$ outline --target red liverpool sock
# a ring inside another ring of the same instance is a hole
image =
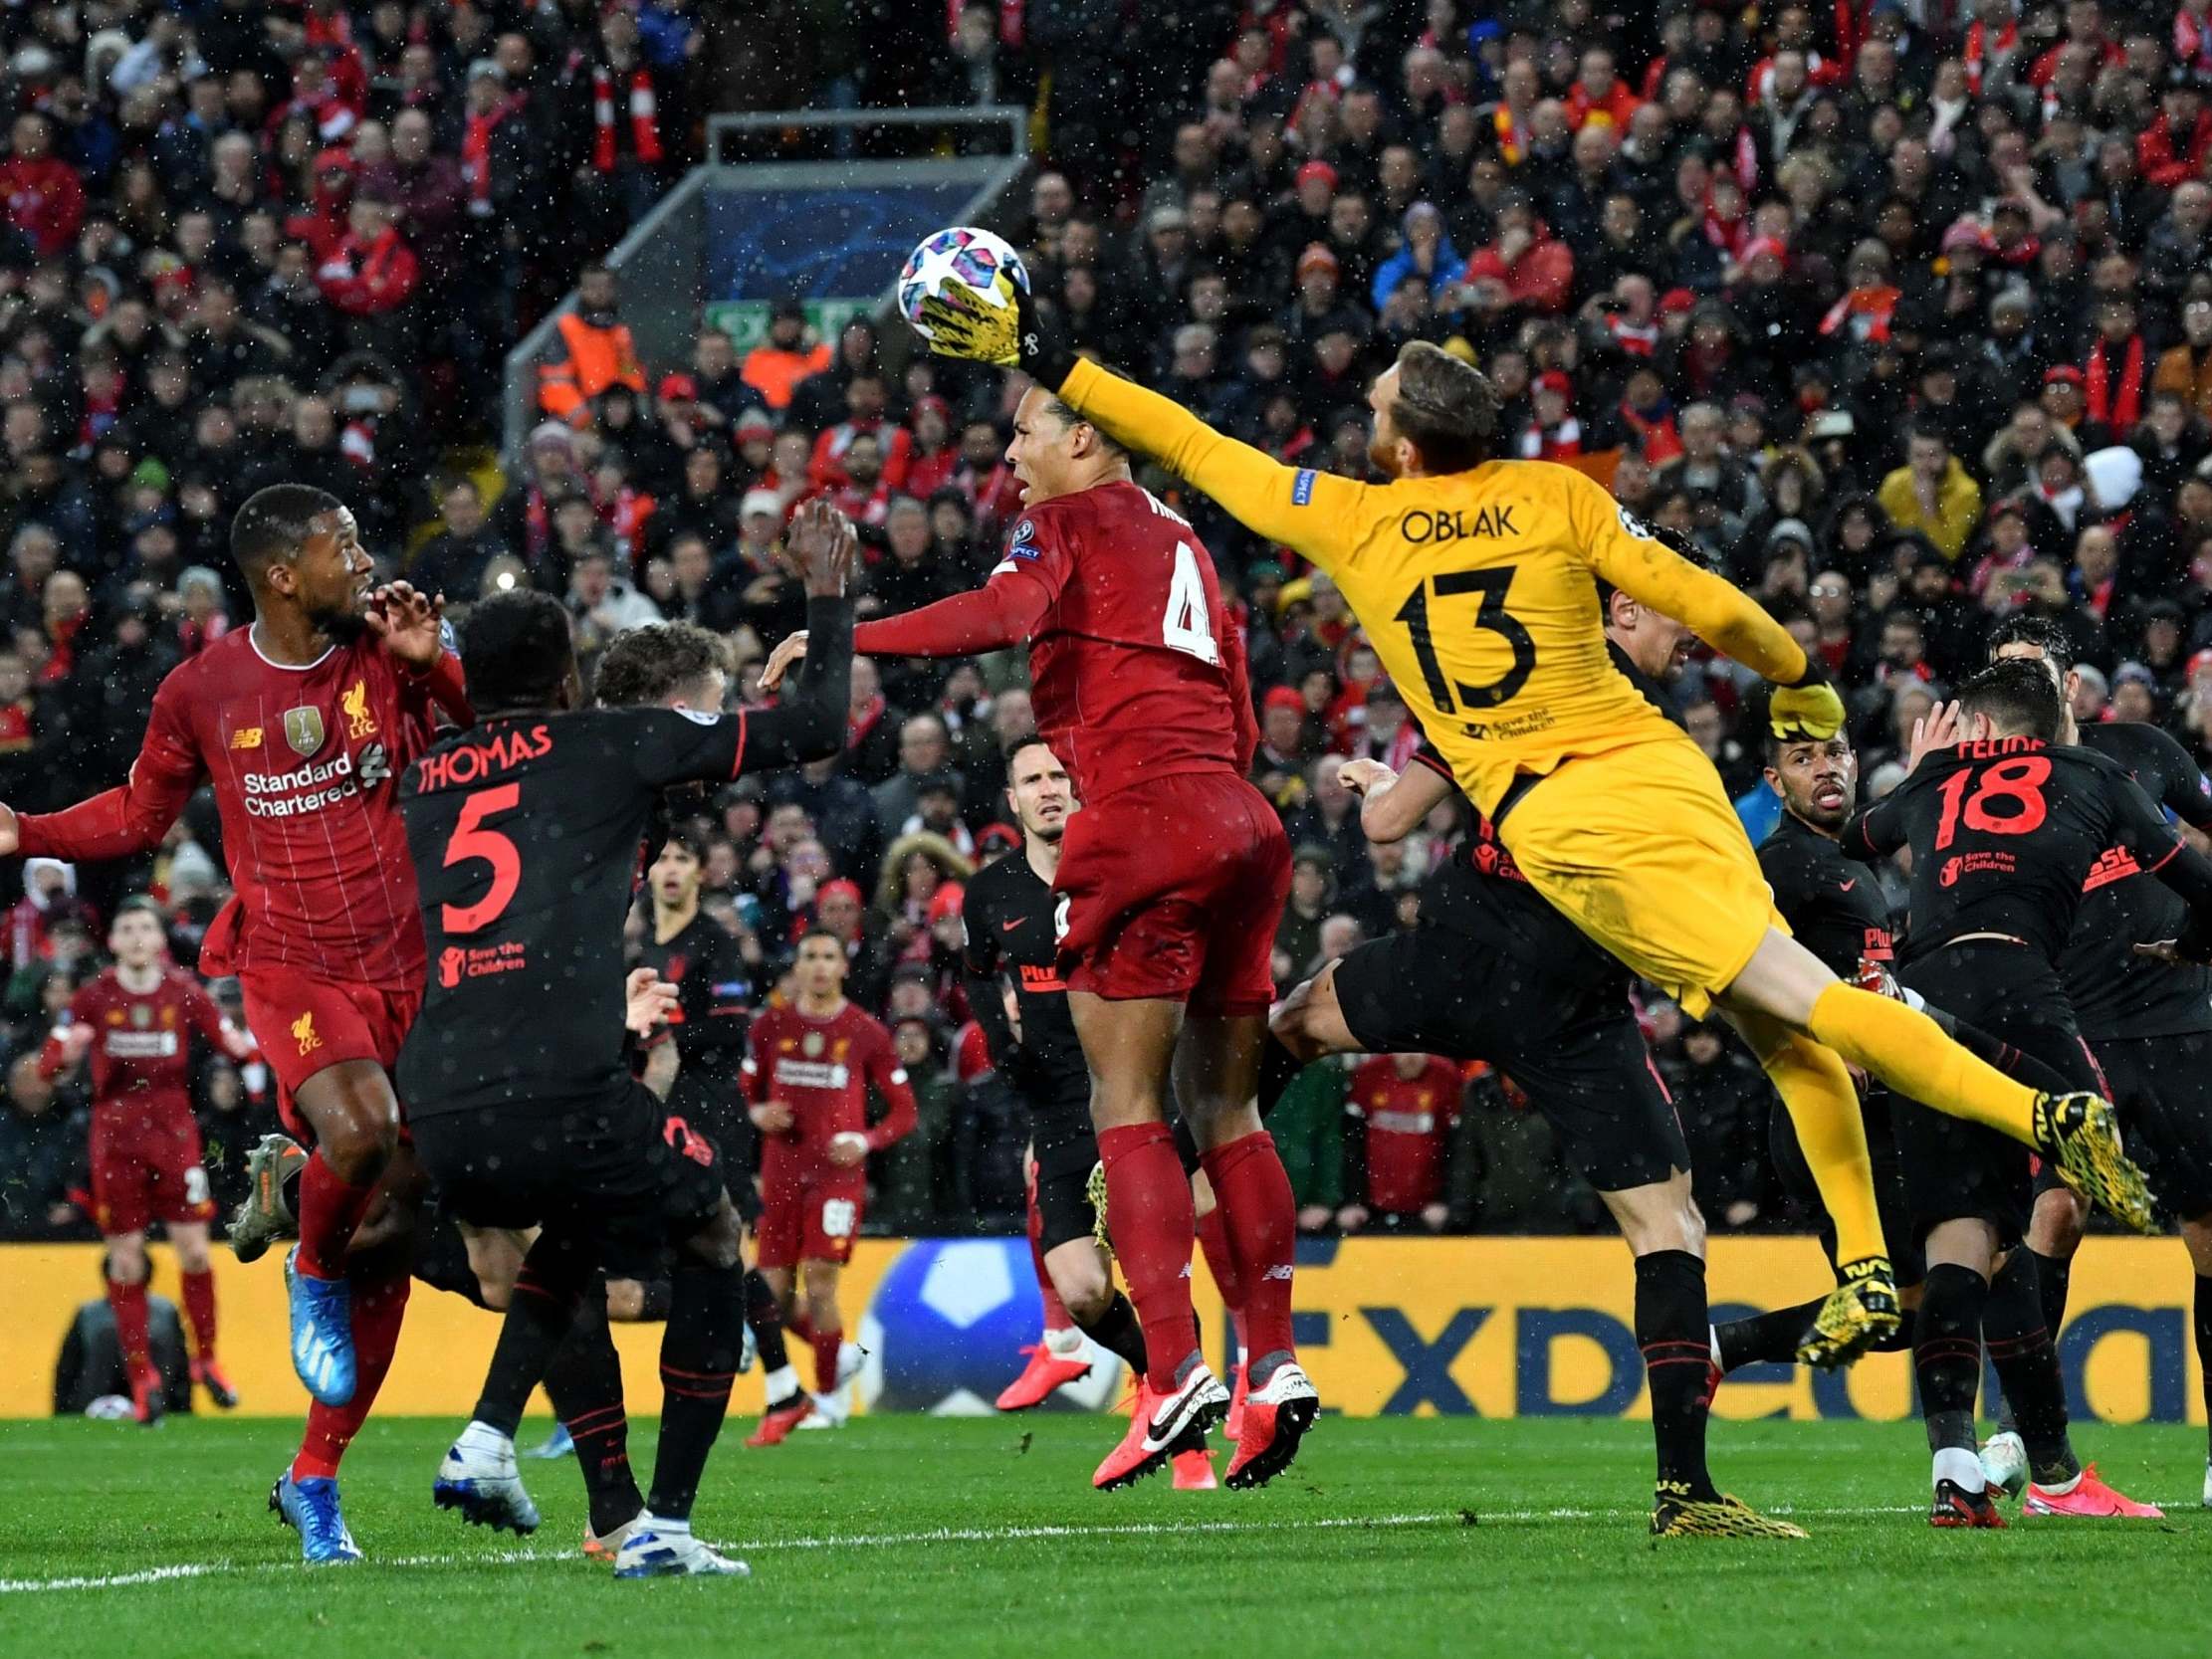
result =
[[[1201,1160],[1213,1187],[1243,1296],[1254,1386],[1264,1381],[1278,1358],[1293,1356],[1291,1292],[1296,1230],[1295,1197],[1271,1138],[1263,1131],[1204,1153]]]
[[[1041,1295],[1043,1312],[1042,1327],[1045,1332],[1067,1331],[1073,1329],[1073,1322],[1055,1288],[1045,1265],[1041,1245],[1042,1218],[1036,1202],[1035,1184],[1032,1178],[1027,1191],[1027,1231],[1036,1281]]]
[[[392,1361],[412,1281],[404,1277],[352,1283],[350,1327],[356,1353],[356,1386],[352,1398],[342,1407],[312,1403],[301,1447],[291,1469],[295,1479],[334,1476],[346,1449],[367,1417]]]
[[[184,1308],[192,1332],[195,1357],[203,1363],[212,1362],[216,1357],[217,1317],[214,1278],[210,1270],[188,1272],[181,1274]]]
[[[794,1307],[782,1320],[784,1331],[810,1344],[814,1338],[811,1323],[802,1304]]]
[[[825,1329],[815,1328],[809,1337],[817,1382],[817,1392],[825,1394],[831,1393],[836,1389],[839,1351],[842,1340],[842,1329]]]
[[[147,1293],[145,1283],[126,1284],[111,1279],[107,1283],[107,1294],[116,1325],[118,1344],[128,1378],[133,1379],[152,1369]]]
[[[329,1279],[342,1276],[345,1251],[368,1207],[374,1190],[374,1181],[357,1187],[340,1179],[319,1148],[310,1157],[301,1172],[298,1196],[299,1245],[297,1269],[314,1277]]]
[[[1157,1391],[1173,1391],[1182,1366],[1197,1352],[1189,1279],[1195,1224],[1193,1198],[1169,1128],[1155,1123],[1103,1130],[1098,1137],[1107,1185],[1109,1230],[1144,1331],[1149,1364],[1148,1381]]]
[[[1207,1264],[1229,1317],[1235,1341],[1240,1346],[1245,1340],[1243,1288],[1228,1244],[1222,1210],[1217,1201],[1215,1207],[1197,1220],[1197,1237]]]

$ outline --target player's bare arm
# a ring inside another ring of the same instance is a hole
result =
[[[1360,819],[1362,830],[1371,841],[1382,843],[1396,842],[1414,831],[1437,805],[1448,798],[1453,785],[1428,765],[1411,766],[1402,774],[1376,760],[1361,758],[1346,762],[1339,770],[1339,780],[1362,799]]]

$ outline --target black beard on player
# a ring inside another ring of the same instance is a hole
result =
[[[342,645],[354,643],[365,633],[367,626],[366,614],[342,603],[335,606],[315,609],[308,612],[309,619],[318,631],[335,643]]]

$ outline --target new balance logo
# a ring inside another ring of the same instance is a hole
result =
[[[1273,1280],[1290,1281],[1293,1277],[1293,1267],[1289,1264],[1282,1264],[1269,1268],[1262,1276],[1264,1280]]]

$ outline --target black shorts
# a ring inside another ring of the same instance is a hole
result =
[[[1918,1232],[1913,1224],[1902,1167],[1894,1137],[1887,1093],[1878,1087],[1863,1103],[1878,1213],[1898,1286],[1918,1285],[1925,1280],[1925,1258]],[[1823,1204],[1788,1111],[1779,1109],[1770,1115],[1770,1154],[1785,1190],[1819,1214],[1819,1238],[1833,1268],[1837,1265],[1837,1231]]]
[[[1680,1125],[1620,987],[1563,982],[1455,931],[1430,925],[1363,943],[1336,962],[1334,985],[1339,1005],[1353,1038],[1370,1053],[1418,1052],[1491,1063],[1524,1092],[1557,1132],[1564,1156],[1600,1191],[1619,1191],[1664,1180],[1691,1162]]]
[[[2013,1046],[2058,1074],[2070,1089],[2095,1091],[2101,1080],[2052,963],[2026,945],[1980,942],[1936,950],[1907,965],[1897,977],[1931,1006]],[[2002,1245],[2016,1244],[2025,1238],[2035,1189],[2033,1152],[2025,1144],[1988,1128],[1893,1095],[1891,1120],[1896,1148],[1902,1164],[1913,1241],[1923,1244],[1928,1229],[1948,1219],[1981,1219],[1995,1227]]]
[[[718,1210],[724,1193],[724,1167],[712,1141],[664,1110],[662,1103],[640,1084],[626,1080],[603,1101],[538,1110],[503,1108],[432,1115],[411,1124],[419,1156],[439,1188],[443,1203],[457,1219],[477,1226],[561,1228],[589,1241],[610,1277],[652,1278],[661,1270],[665,1245],[694,1235]]]
[[[1094,1237],[1097,1218],[1090,1196],[1091,1176],[1099,1161],[1097,1141],[1090,1126],[1086,1099],[1079,1125],[1058,1114],[1037,1116],[1032,1150],[1036,1168],[1036,1199],[1040,1224],[1039,1247],[1044,1254],[1072,1241]]]
[[[2126,1150],[2143,1168],[2158,1203],[2176,1220],[2192,1220],[2212,1210],[2212,1033],[2109,1040],[2092,1045],[2104,1074],[2120,1124]]]

